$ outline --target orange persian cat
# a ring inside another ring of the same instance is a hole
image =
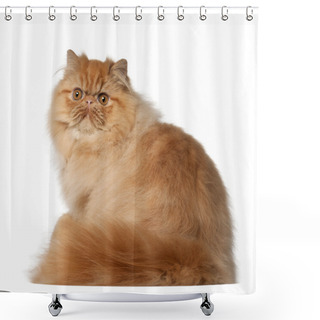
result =
[[[202,147],[195,139],[176,126],[160,122],[158,112],[132,88],[127,73],[127,61],[122,59],[117,62],[108,59],[104,61],[90,60],[84,55],[78,56],[69,49],[64,76],[55,89],[49,119],[51,135],[55,148],[61,159],[60,177],[65,200],[69,208],[69,212],[60,217],[55,227],[49,247],[32,273],[32,282],[40,284],[110,286],[153,286],[226,284],[235,282],[235,267],[232,250],[232,224],[227,202],[227,194],[221,178],[215,166]]]

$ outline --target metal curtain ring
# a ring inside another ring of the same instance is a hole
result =
[[[183,6],[179,6],[177,10],[177,17],[179,21],[182,21],[184,18],[184,10]]]
[[[251,6],[248,6],[246,9],[246,17],[247,21],[252,21],[253,19],[253,10]],[[249,15],[249,9],[251,9],[251,13]]]
[[[93,8],[95,8],[95,13],[97,13],[97,10],[95,6],[93,6],[92,8],[91,6],[90,13],[90,18],[92,21],[96,21],[98,17],[97,16],[96,14],[93,14]]]
[[[120,11],[118,7],[119,6],[115,6],[114,8],[113,6],[113,20],[115,21],[119,21],[120,19],[120,14],[119,16]],[[115,10],[117,9],[118,10],[118,14],[116,14]]]
[[[25,9],[25,19],[28,21],[32,20],[32,15],[29,13],[32,13],[32,10],[30,6],[26,6]],[[30,12],[27,11],[31,10],[30,11]]]
[[[73,22],[74,21],[77,19],[77,15],[75,13],[77,13],[77,10],[75,6],[71,6],[70,9],[70,18]],[[74,9],[74,12],[73,11]]]
[[[164,11],[163,6],[159,6],[158,9],[158,20],[162,21],[163,19],[164,21],[165,16],[164,15]],[[160,14],[160,8],[162,8],[162,14]]]
[[[135,19],[138,21],[142,20],[142,8],[139,6],[138,5],[135,9]],[[138,14],[138,7],[140,10],[140,14]]]
[[[6,6],[5,9],[5,19],[6,21],[10,21],[12,18],[12,17],[8,12],[8,8],[9,10],[10,6]],[[10,10],[10,14],[12,12],[11,8]]]
[[[228,10],[227,6],[223,6],[221,10],[221,18],[223,21],[227,21],[229,17],[228,16]]]
[[[56,16],[52,13],[56,13],[55,12],[54,6],[50,6],[49,9],[49,15],[48,19],[51,21],[54,21],[56,18]]]
[[[199,16],[200,20],[201,20],[203,21],[207,19],[206,12],[207,14],[207,8],[206,10],[205,6],[201,6],[200,9],[200,18]]]

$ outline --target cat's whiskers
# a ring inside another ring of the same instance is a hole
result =
[[[78,104],[70,113],[72,119],[70,123],[69,122],[69,127],[73,127],[77,125],[87,116],[88,116],[92,124],[96,129],[105,131],[105,120],[103,111],[100,110],[97,106],[93,106],[89,109],[87,105]]]
[[[96,123],[99,126],[104,126],[105,123],[104,116],[101,110],[100,111],[97,107],[93,107],[91,111],[92,121],[93,119],[93,123],[96,127]]]
[[[87,106],[85,105],[80,105],[82,104],[78,105],[71,111],[71,114],[72,120],[69,125],[72,126],[74,126],[78,124],[84,119],[87,114],[86,109],[87,111]]]

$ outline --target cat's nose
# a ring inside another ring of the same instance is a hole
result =
[[[86,101],[88,105],[89,107],[91,103],[92,105],[93,101],[94,100],[89,100],[91,99],[87,100]]]

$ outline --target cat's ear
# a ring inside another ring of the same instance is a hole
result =
[[[67,62],[66,71],[74,71],[78,69],[80,64],[80,60],[78,56],[70,49],[67,52]]]
[[[122,59],[118,61],[111,66],[110,73],[114,75],[130,90],[130,82],[129,78],[127,74],[127,68],[128,64],[126,59]]]
[[[127,66],[128,64],[126,59],[122,59],[114,63],[114,64],[111,69],[114,73],[116,73],[122,77],[127,77]]]

